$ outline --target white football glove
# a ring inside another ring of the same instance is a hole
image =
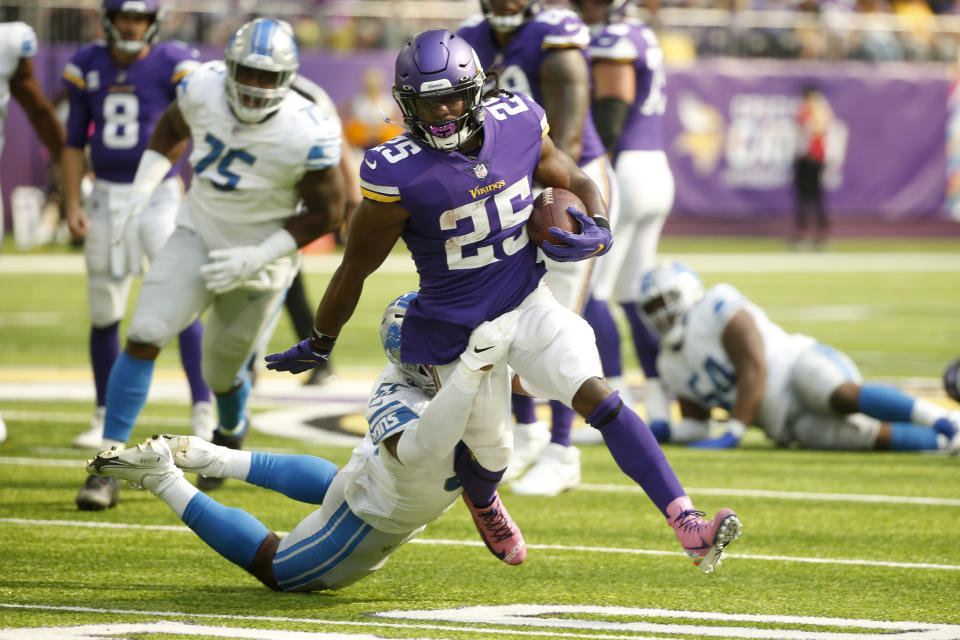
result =
[[[267,259],[262,248],[257,245],[211,250],[208,255],[211,261],[201,267],[201,273],[205,280],[207,288],[217,294],[223,294],[238,287],[265,266]]]
[[[516,309],[491,320],[484,322],[473,330],[467,348],[460,356],[460,360],[470,369],[476,371],[495,364],[504,358],[507,354],[515,336],[517,324],[520,316],[520,310]]]
[[[153,192],[145,192],[138,189],[132,189],[123,205],[115,208],[111,207],[110,217],[111,221],[111,245],[116,246],[122,244],[129,234],[131,228],[135,230],[137,218],[147,209]]]

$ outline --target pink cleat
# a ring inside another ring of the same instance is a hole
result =
[[[676,499],[667,506],[668,522],[674,529],[677,537],[686,553],[690,556],[695,566],[705,573],[709,573],[722,562],[724,548],[738,538],[743,527],[736,514],[731,509],[720,509],[711,521],[703,520],[704,512],[695,510],[692,502],[687,495]]]
[[[473,518],[476,527],[488,549],[498,558],[509,565],[520,565],[526,557],[527,549],[521,532],[510,516],[497,493],[490,505],[482,509],[475,507],[464,492],[463,499]]]

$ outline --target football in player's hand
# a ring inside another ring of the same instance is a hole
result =
[[[532,242],[540,247],[544,241],[559,245],[565,242],[551,235],[548,231],[550,227],[556,227],[577,234],[581,233],[580,222],[567,211],[568,207],[575,207],[580,211],[586,213],[586,207],[577,195],[565,189],[548,187],[535,199],[532,211],[527,223],[527,231]]]

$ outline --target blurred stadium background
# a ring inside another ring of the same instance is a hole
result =
[[[825,179],[834,235],[960,235],[960,150],[960,98],[954,88],[960,37],[960,2],[930,0],[725,0],[663,0],[642,3],[641,15],[657,29],[669,67],[666,147],[677,182],[677,198],[665,234],[687,233],[787,235],[793,210],[792,173],[796,139],[793,121],[801,89],[816,85],[826,96],[836,116],[828,137]],[[453,27],[478,10],[478,0],[273,0],[186,0],[168,5],[161,37],[181,39],[198,47],[204,60],[219,57],[231,32],[243,22],[257,16],[281,17],[293,24],[303,56],[300,72],[324,86],[342,111],[350,139],[361,149],[397,132],[381,120],[377,107],[396,115],[389,93],[395,51],[410,35],[428,27]],[[0,20],[23,20],[35,27],[41,42],[35,70],[49,97],[60,98],[60,74],[69,55],[81,44],[101,36],[96,0],[3,0]],[[46,157],[18,105],[12,103],[6,127],[7,140],[1,166],[6,229],[13,227],[12,188],[29,185],[48,193],[54,189]],[[20,207],[34,207],[37,197],[19,199]],[[23,247],[31,243],[24,230]]]

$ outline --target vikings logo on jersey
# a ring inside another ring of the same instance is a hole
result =
[[[404,134],[366,152],[361,170],[361,186],[364,197],[377,201],[398,203],[411,215],[402,236],[412,254],[420,277],[420,293],[410,306],[404,323],[403,360],[434,364],[452,361],[465,346],[471,328],[515,306],[538,284],[543,269],[536,267],[536,252],[524,229],[533,202],[531,176],[539,162],[542,139],[548,130],[544,111],[527,96],[517,95],[495,97],[484,102],[483,141],[476,158],[422,146]]]

